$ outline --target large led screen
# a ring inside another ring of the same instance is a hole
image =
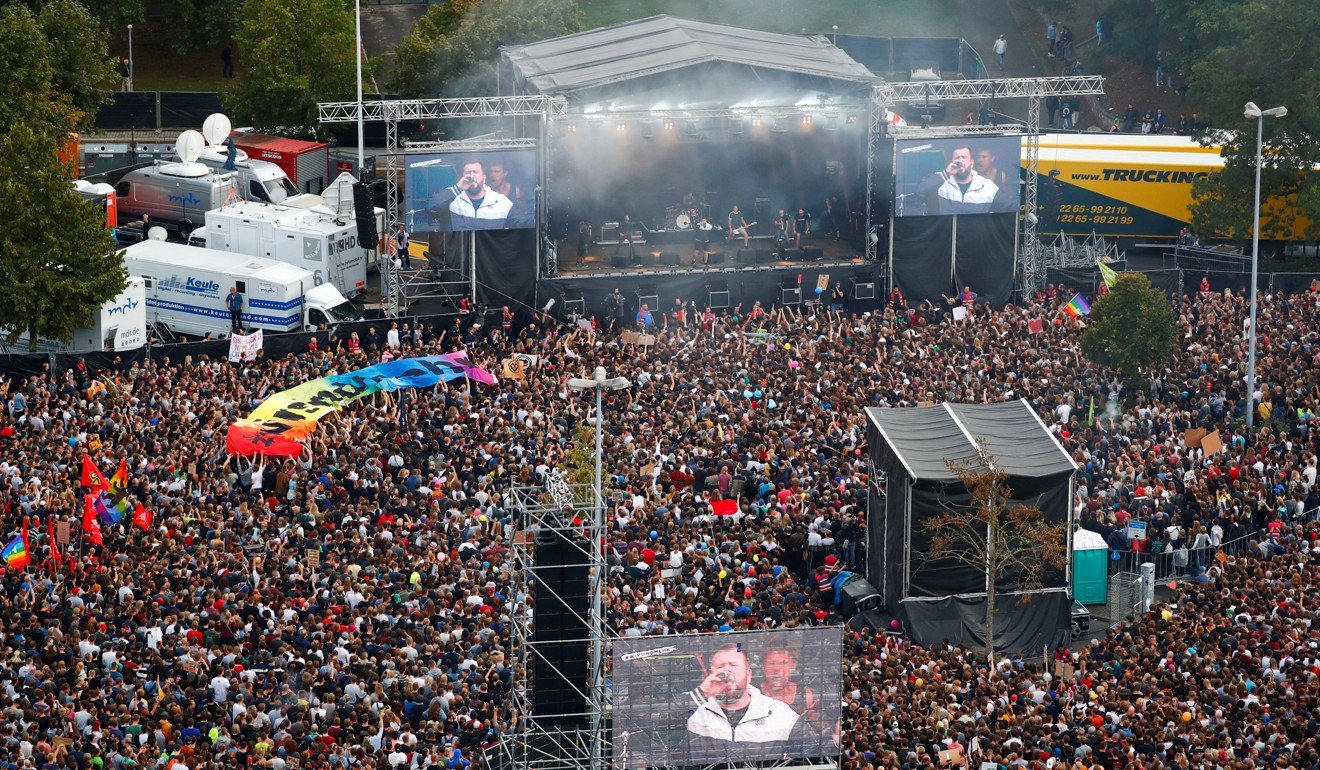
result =
[[[1020,196],[1019,190],[1021,139],[1017,136],[972,137],[897,141],[896,145],[894,217],[1011,212],[1018,211]]]
[[[405,220],[411,232],[461,232],[475,230],[535,228],[536,154],[534,150],[406,155],[404,159],[407,214]]]
[[[613,648],[613,767],[624,769],[823,757],[837,755],[841,709],[841,627],[830,627],[704,635],[669,636],[615,640]]]

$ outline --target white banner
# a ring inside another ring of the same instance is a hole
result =
[[[259,329],[253,333],[245,335],[233,334],[230,338],[229,362],[248,362],[256,360],[263,347],[263,331]]]

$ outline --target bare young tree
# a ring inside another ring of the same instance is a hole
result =
[[[1040,588],[1047,571],[1063,569],[1066,559],[1067,524],[1047,522],[1039,507],[1011,504],[1007,472],[1001,470],[985,448],[983,440],[978,439],[976,449],[978,463],[948,461],[947,465],[971,497],[967,504],[944,503],[942,513],[927,520],[921,527],[932,539],[922,562],[949,561],[984,572],[986,576],[986,651],[993,663],[996,584],[1011,581],[1021,590],[1028,591]]]

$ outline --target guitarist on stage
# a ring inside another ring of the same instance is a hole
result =
[[[749,229],[757,223],[748,223],[743,215],[740,211],[738,205],[734,204],[728,215],[728,232],[730,238],[740,234],[744,240],[744,248],[748,247],[750,238]]]

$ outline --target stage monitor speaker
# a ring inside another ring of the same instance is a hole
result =
[[[659,264],[665,266],[679,266],[679,255],[675,252],[661,252],[659,258]]]
[[[630,266],[630,259],[627,254],[619,253],[611,256],[611,264],[613,267],[622,268]]]
[[[757,260],[758,249],[750,248],[739,248],[737,252],[737,262],[740,264],[755,264]]]
[[[770,263],[774,261],[774,250],[767,248],[756,248],[756,262],[760,264]]]
[[[858,300],[873,300],[876,296],[875,283],[871,280],[854,280],[853,285],[853,299]]]
[[[791,248],[789,249],[785,249],[782,256],[782,259],[792,261],[800,261],[803,257],[803,250],[798,248]]]
[[[781,289],[781,304],[786,306],[793,305],[800,305],[802,301],[802,297],[801,288],[785,288]]]
[[[823,248],[817,247],[808,247],[803,249],[803,258],[807,261],[818,261],[823,260],[824,257]]]
[[[712,309],[724,309],[730,307],[730,292],[727,289],[723,290],[710,290],[708,293],[708,306]]]
[[[714,251],[708,252],[707,257],[706,264],[711,265],[723,264],[725,260],[725,253],[722,251]]]
[[[536,610],[532,633],[533,663],[532,715],[539,723],[565,726],[587,722],[588,705],[586,693],[589,630],[581,610],[590,604],[587,556],[560,532],[543,530],[537,542],[534,561]]]

